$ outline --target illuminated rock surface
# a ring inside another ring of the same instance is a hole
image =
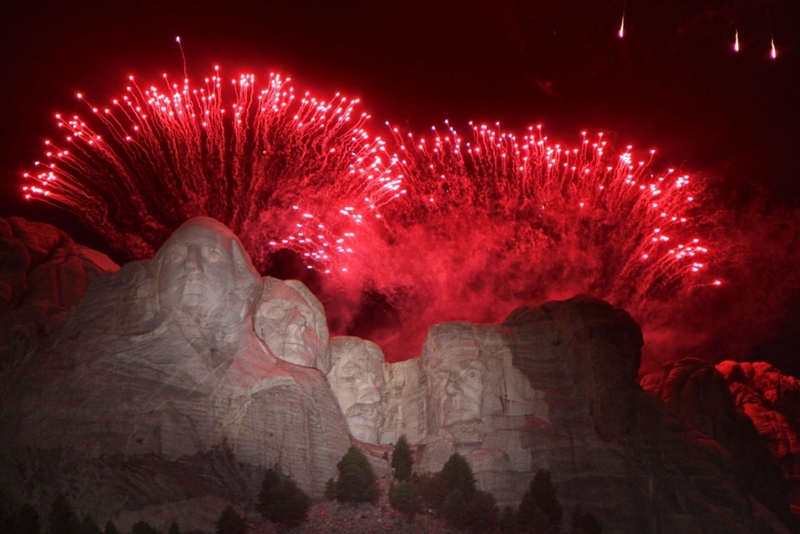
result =
[[[19,356],[0,385],[0,502],[31,502],[45,515],[55,492],[65,492],[81,513],[92,512],[102,524],[109,516],[128,526],[141,516],[166,528],[176,518],[184,531],[210,528],[209,521],[229,502],[252,512],[264,468],[278,463],[312,495],[319,496],[354,436],[379,464],[382,451],[404,433],[414,447],[417,470],[438,470],[453,451],[466,456],[480,484],[503,504],[517,505],[536,469],[550,469],[567,519],[577,505],[600,518],[607,533],[789,533],[779,518],[787,516],[758,446],[758,435],[766,436],[773,454],[796,466],[797,384],[757,366],[720,369],[721,375],[702,362],[680,363],[645,385],[667,400],[642,390],[636,380],[642,343],[640,327],[625,312],[586,296],[516,310],[500,325],[447,323],[431,327],[419,359],[383,364],[380,349],[366,340],[328,336],[320,303],[298,283],[259,278],[235,236],[211,219],[197,219],[179,229],[150,261],[129,263],[116,273],[97,276],[64,322],[65,310],[80,298],[85,280],[116,267],[90,252],[74,252],[82,267],[62,273],[80,278],[75,286],[30,274],[71,245],[50,246],[36,261],[24,259],[36,248],[12,231],[2,259],[10,313],[45,308],[35,303],[54,302],[31,333],[5,331]],[[752,418],[758,433],[739,415],[736,405]],[[735,394],[726,398],[723,375]],[[47,330],[47,317],[61,317]],[[75,292],[51,290],[63,286]]]
[[[277,463],[309,493],[320,497],[326,480],[336,473],[336,464],[350,444],[345,422],[321,372],[277,359],[254,333],[252,317],[263,284],[237,239],[224,226],[210,219],[198,218],[184,224],[164,245],[152,261],[130,263],[116,273],[96,278],[66,323],[54,349],[32,353],[12,377],[12,387],[6,389],[2,409],[3,449],[18,454],[25,447],[68,451],[64,455],[93,461],[113,455],[143,458],[155,457],[174,462],[224,446],[240,461],[251,466],[270,466]],[[176,483],[155,473],[143,483],[160,495],[158,488]],[[109,499],[119,499],[119,487],[106,487]]]

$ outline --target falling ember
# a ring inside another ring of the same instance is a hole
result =
[[[771,38],[771,51],[770,55],[772,59],[776,59],[777,57],[777,52],[774,41],[774,38]]]
[[[624,36],[624,23],[625,17],[624,12],[621,20],[621,24],[618,32],[618,36],[619,38],[623,38]]]
[[[735,33],[735,39],[734,46],[733,48],[735,52],[739,52],[740,50],[739,40],[738,29],[737,29]]]

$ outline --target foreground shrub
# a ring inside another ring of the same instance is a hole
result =
[[[335,498],[341,502],[362,502],[377,503],[379,496],[379,488],[372,468],[365,454],[352,445],[337,465],[338,475],[335,484]]]
[[[272,522],[285,524],[289,526],[297,526],[305,520],[310,506],[310,497],[300,489],[291,477],[282,475],[279,470],[269,469],[264,474],[261,491],[259,495],[259,501],[256,508],[264,518]]]

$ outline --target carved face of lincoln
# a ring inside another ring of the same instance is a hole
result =
[[[479,348],[476,341],[472,339],[451,339],[439,349],[438,353],[429,363],[428,368],[430,395],[433,409],[440,428],[449,428],[458,424],[476,422],[480,422],[483,391],[487,372],[485,364],[478,358]]]

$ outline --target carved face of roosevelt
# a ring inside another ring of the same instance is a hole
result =
[[[259,277],[237,238],[222,224],[210,218],[199,217],[186,222],[166,241],[153,260],[157,270],[159,307],[173,321],[184,326],[193,327],[206,331],[227,330],[240,326],[248,315],[259,290]]]
[[[426,362],[432,407],[439,427],[448,429],[458,425],[480,422],[483,392],[488,371],[486,366],[479,358],[479,345],[475,339],[449,339],[432,350],[432,357]]]

